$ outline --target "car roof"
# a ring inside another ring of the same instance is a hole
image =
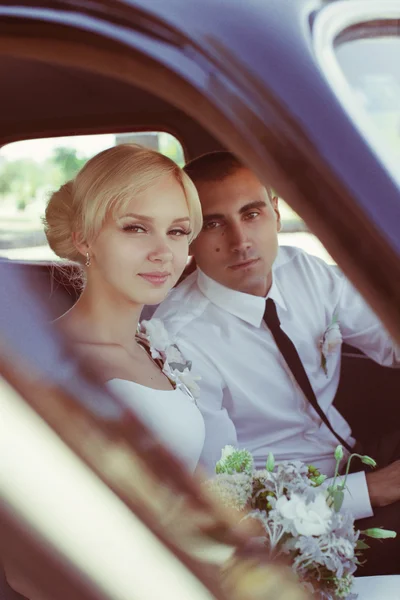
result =
[[[192,135],[200,139],[196,153],[221,148],[221,143],[183,110],[165,99],[139,87],[80,68],[38,60],[27,52],[24,57],[12,53],[3,55],[0,64],[0,78],[3,83],[0,119],[0,145],[21,139],[71,134],[125,130],[129,128],[167,130],[181,138],[185,146]],[[216,40],[223,40],[224,32],[230,32],[228,38],[237,37],[243,45],[254,34],[252,28],[261,24],[256,15],[258,11],[268,14],[268,31],[260,31],[261,39],[270,38],[272,47],[281,36],[280,31],[284,32],[284,38],[290,37],[292,50],[297,39],[299,43],[297,49],[304,53],[304,41],[311,37],[305,25],[311,13],[324,4],[319,0],[300,0],[294,4],[287,0],[277,3],[266,0],[253,2],[249,6],[239,3],[233,6],[225,0],[199,2],[195,0],[188,2],[173,0],[167,3],[152,3],[136,1],[120,2],[117,10],[110,14],[108,1],[92,2],[92,10],[87,10],[81,0],[70,1],[67,12],[65,3],[53,0],[45,4],[55,12],[38,10],[39,3],[32,1],[25,4],[25,13],[14,9],[11,1],[0,8],[0,18],[16,19],[10,33],[22,34],[14,28],[21,25],[19,16],[23,18],[22,35],[39,35],[57,22],[61,38],[63,33],[68,37],[68,28],[87,28],[86,35],[95,38],[90,32],[90,23],[84,23],[83,18],[90,16],[105,19],[122,27],[128,22],[162,40],[166,40],[184,51],[188,38],[199,45],[209,38],[212,46],[216,46]],[[69,18],[75,8],[78,15],[76,20]],[[6,26],[3,31],[6,36],[10,31]],[[273,53],[278,55],[279,50],[277,46]]]

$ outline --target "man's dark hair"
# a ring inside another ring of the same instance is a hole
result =
[[[226,151],[216,151],[204,154],[192,160],[185,165],[184,170],[194,183],[201,181],[219,181],[233,174],[238,170],[246,167],[233,153]]]
[[[227,177],[234,174],[239,170],[243,168],[248,168],[234,154],[228,151],[216,151],[204,154],[190,161],[184,166],[184,170],[194,183],[201,182],[212,182],[221,181]],[[273,193],[270,187],[265,186],[270,200],[273,198]]]

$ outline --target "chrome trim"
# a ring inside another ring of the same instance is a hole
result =
[[[314,24],[313,37],[314,48],[319,65],[324,76],[338,99],[376,155],[378,159],[388,171],[390,175],[400,188],[400,172],[398,164],[382,139],[377,128],[365,110],[354,99],[354,94],[349,85],[337,60],[334,48],[334,42],[337,36],[347,28],[358,23],[372,21],[378,19],[400,19],[400,0],[340,0],[322,9],[316,16]]]

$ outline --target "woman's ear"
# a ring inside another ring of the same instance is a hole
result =
[[[72,232],[72,240],[75,247],[81,255],[86,257],[89,251],[89,246],[85,240],[83,238],[82,234],[79,232]]]

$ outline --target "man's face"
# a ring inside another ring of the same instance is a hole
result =
[[[204,223],[202,232],[192,244],[191,251],[200,269],[211,278],[225,286],[238,291],[259,296],[266,296],[272,281],[271,269],[278,252],[278,232],[280,228],[280,218],[276,198],[271,202],[266,189],[253,173],[246,168],[241,168],[233,174],[220,181],[200,182],[196,183],[202,206]]]

